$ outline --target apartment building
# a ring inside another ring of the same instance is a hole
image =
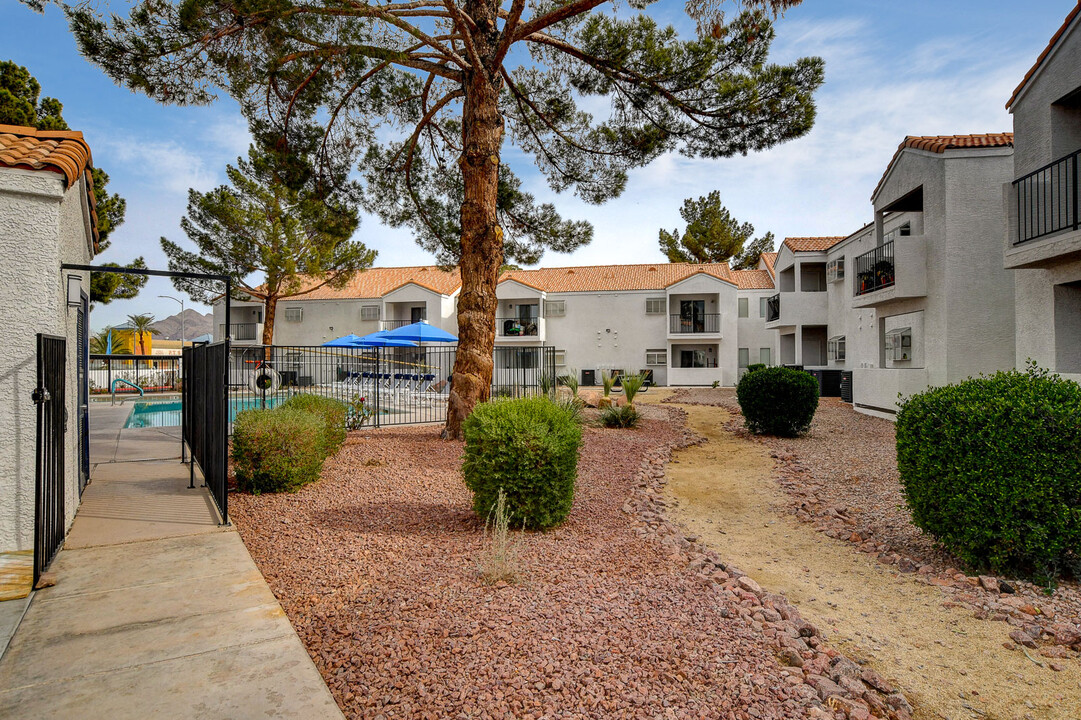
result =
[[[732,271],[727,264],[678,264],[664,263],[513,270],[503,274],[497,287],[496,346],[522,348],[522,353],[501,353],[501,360],[527,367],[536,354],[528,349],[545,345],[557,348],[557,371],[577,374],[585,385],[598,383],[602,370],[651,373],[657,385],[733,385],[749,363],[775,361],[775,335],[765,327],[766,298],[773,293],[772,266],[763,261],[756,270]],[[450,332],[457,332],[456,302],[461,282],[457,271],[433,267],[374,268],[359,274],[343,289],[323,287],[279,303],[274,338],[275,345],[317,345],[350,332],[361,335],[423,319]],[[261,342],[262,309],[259,303],[231,303],[233,341],[238,345]],[[224,305],[214,307],[216,338],[224,336]]]
[[[1007,107],[1013,116],[1015,145],[1011,178],[1002,185],[1006,219],[1005,228],[1004,267],[1012,271],[1015,279],[1016,325],[1016,363],[1020,368],[1028,358],[1071,379],[1081,381],[1081,194],[1079,190],[1081,151],[1081,4],[1075,7],[1008,100]]]

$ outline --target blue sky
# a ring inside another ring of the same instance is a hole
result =
[[[624,195],[598,208],[550,191],[527,157],[509,147],[504,155],[537,198],[554,202],[566,217],[588,219],[596,226],[594,243],[569,255],[548,254],[541,264],[549,266],[663,261],[657,246],[657,229],[683,227],[678,211],[683,199],[717,190],[734,216],[778,235],[846,235],[871,219],[870,193],[904,135],[999,132],[1012,128],[1005,101],[1074,4],[1065,0],[1028,0],[1020,12],[1017,3],[995,0],[907,1],[807,0],[777,22],[774,61],[817,54],[826,60],[826,83],[817,96],[818,120],[810,135],[762,153],[711,162],[668,155],[633,173]],[[61,14],[53,7],[43,17],[14,0],[1,0],[0,24],[5,30],[0,56],[27,66],[42,84],[43,94],[61,99],[68,124],[85,133],[96,163],[111,175],[110,189],[127,198],[127,222],[113,234],[112,247],[97,260],[123,262],[143,254],[151,267],[166,268],[158,237],[185,241],[179,225],[190,186],[203,191],[224,182],[224,166],[246,150],[249,135],[234,103],[226,97],[211,107],[187,108],[164,106],[117,86],[79,55]],[[367,216],[358,232],[367,245],[379,251],[378,265],[428,264],[432,260],[406,232],[389,229]],[[92,327],[121,323],[128,313],[149,312],[163,318],[179,308],[158,294],[179,295],[166,280],[152,279],[139,298],[95,309]],[[647,11],[660,20],[689,28],[681,0],[661,0]],[[131,2],[111,0],[112,10],[122,12]]]

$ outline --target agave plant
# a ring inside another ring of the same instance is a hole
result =
[[[574,398],[578,398],[579,383],[576,370],[572,369],[565,374],[559,377],[558,380],[559,384],[567,387]]]
[[[610,394],[616,380],[616,376],[608,369],[602,369],[601,376],[604,397],[608,397]]]
[[[645,382],[645,377],[643,373],[637,373],[632,375],[624,375],[622,378],[622,384],[628,407],[633,405],[634,398]]]

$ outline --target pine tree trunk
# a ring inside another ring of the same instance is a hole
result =
[[[264,346],[273,344],[273,336],[276,308],[278,300],[278,296],[268,294],[264,301],[264,326],[262,334],[262,343]]]
[[[496,306],[496,287],[503,260],[503,234],[496,215],[499,165],[504,126],[498,103],[500,87],[498,74],[490,72],[483,66],[465,70],[463,113],[463,152],[459,161],[464,183],[464,199],[461,209],[461,287],[457,310],[459,339],[449,398],[444,438],[460,439],[462,424],[477,403],[488,399],[492,380]],[[470,0],[466,5],[466,12],[478,24],[473,40],[479,56],[485,60],[495,53],[498,40],[496,22],[497,4],[491,0]]]

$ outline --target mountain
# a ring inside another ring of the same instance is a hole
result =
[[[193,309],[185,309],[183,313],[183,330],[185,339],[190,339],[213,331],[213,316],[211,312],[204,315]],[[155,337],[168,340],[181,340],[181,314],[178,313],[153,323],[152,328],[158,331],[159,335],[155,335]]]

